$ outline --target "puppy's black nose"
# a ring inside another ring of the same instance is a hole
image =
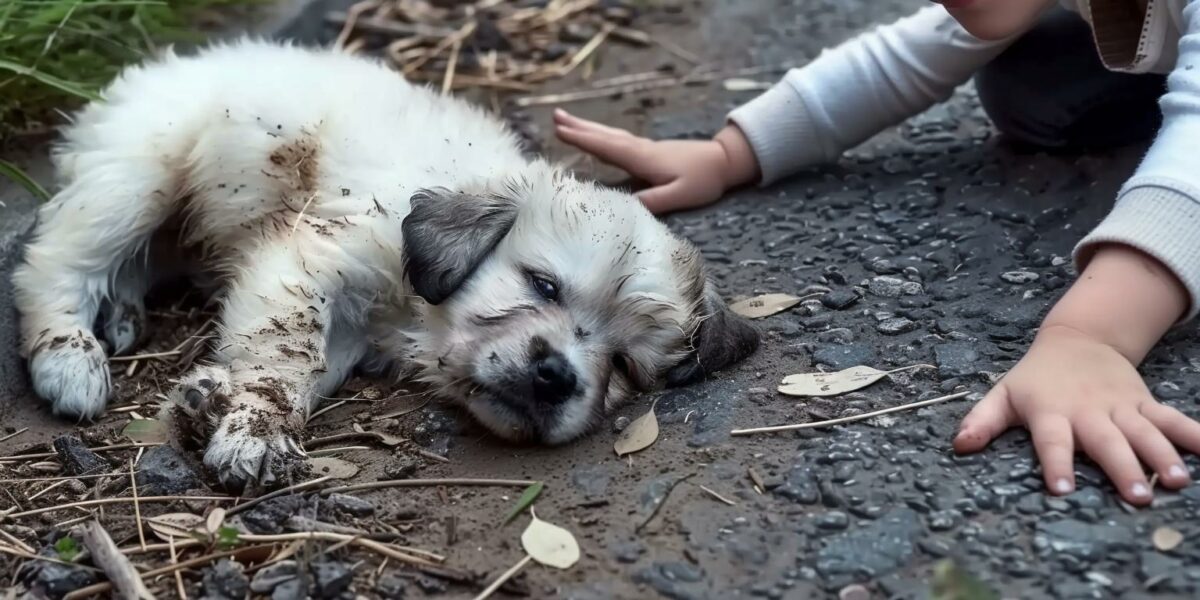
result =
[[[547,402],[557,403],[565,400],[573,394],[576,388],[577,380],[576,374],[568,361],[561,353],[551,352],[533,361],[532,370],[532,380],[534,393],[537,399]]]

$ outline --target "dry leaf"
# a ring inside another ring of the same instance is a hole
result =
[[[772,87],[772,83],[742,78],[733,78],[724,80],[723,84],[724,90],[737,92],[744,91],[757,91],[766,90]]]
[[[210,536],[219,531],[225,519],[226,511],[224,508],[217,507],[210,512],[205,521],[205,530]]]
[[[136,443],[153,444],[161,444],[166,442],[168,438],[166,425],[161,421],[154,419],[135,419],[126,425],[122,431],[122,435]]]
[[[356,423],[351,426],[356,433],[362,434],[374,437],[377,441],[387,446],[395,446],[407,441],[407,439],[377,431],[366,430],[361,424]]]
[[[322,476],[329,476],[335,479],[348,479],[354,477],[360,470],[358,466],[348,461],[342,459],[331,457],[319,457],[309,459],[309,464],[314,472]]]
[[[621,433],[614,445],[615,452],[619,457],[639,451],[646,448],[655,442],[659,434],[659,427],[655,413],[655,405],[652,405],[649,411],[629,424]]]
[[[168,541],[172,538],[192,538],[205,523],[205,519],[197,514],[182,513],[168,513],[147,519],[146,524],[162,541]]]
[[[792,396],[806,396],[810,397],[831,396],[861,389],[870,385],[887,375],[902,371],[919,368],[932,368],[928,365],[914,365],[888,371],[882,371],[866,366],[857,366],[831,373],[816,373],[796,374],[785,377],[777,390],[781,393]]]
[[[774,293],[754,297],[733,303],[728,308],[733,312],[747,318],[754,319],[767,317],[789,309],[801,302],[804,298],[782,293]]]
[[[1170,527],[1163,526],[1156,529],[1152,535],[1152,541],[1155,548],[1160,551],[1165,552],[1172,550],[1180,545],[1184,539],[1182,533]]]
[[[522,534],[521,539],[522,545],[525,550],[533,559],[542,564],[560,569],[567,569],[574,565],[580,558],[580,549],[576,540],[570,532],[560,527],[539,519],[531,508],[532,520]]]

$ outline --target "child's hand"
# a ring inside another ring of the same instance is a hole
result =
[[[1160,483],[1171,489],[1187,486],[1189,475],[1172,442],[1194,451],[1200,450],[1200,425],[1174,409],[1155,402],[1133,365],[1115,349],[1078,331],[1063,326],[1041,330],[1027,354],[965,418],[953,445],[958,452],[976,452],[1010,426],[1025,425],[1030,429],[1048,488],[1059,495],[1074,491],[1073,458],[1076,444],[1108,474],[1126,501],[1135,504],[1147,504],[1153,497],[1138,457],[1158,474]]]
[[[1124,246],[1105,246],[1098,251],[1078,281],[1048,315],[1027,354],[995,386],[964,419],[953,446],[960,453],[979,451],[1009,427],[1025,425],[1030,430],[1047,486],[1053,493],[1064,494],[1075,490],[1073,462],[1075,450],[1082,450],[1104,470],[1128,503],[1146,505],[1153,497],[1142,463],[1154,470],[1163,486],[1174,489],[1186,486],[1191,479],[1174,445],[1200,454],[1200,424],[1173,408],[1156,402],[1135,368],[1155,342],[1187,307],[1187,294],[1167,269],[1151,257]]]
[[[736,127],[728,126],[711,141],[656,141],[636,136],[627,131],[575,117],[560,109],[554,113],[556,135],[564,142],[580,149],[649,183],[653,186],[639,193],[639,197],[650,210],[657,214],[703,206],[715,202],[728,189],[757,179],[758,166],[748,142]]]

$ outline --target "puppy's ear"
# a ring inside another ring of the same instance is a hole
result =
[[[431,189],[418,191],[410,200],[411,209],[402,224],[406,276],[417,294],[431,304],[440,304],[459,288],[513,226],[517,213],[517,205],[513,200],[497,196],[474,195],[441,189]]]
[[[666,384],[672,387],[686,385],[698,381],[719,370],[742,360],[755,351],[759,343],[759,333],[746,320],[731,312],[711,283],[707,282],[702,305],[702,320],[692,337],[693,352],[666,373]]]

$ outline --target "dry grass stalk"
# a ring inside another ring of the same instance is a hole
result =
[[[226,516],[229,517],[246,510],[266,501],[277,497],[311,489],[319,486],[331,480],[331,475],[322,477],[283,488],[236,505],[226,511]]]
[[[141,548],[145,549],[146,545],[143,526],[140,509],[140,504],[138,496],[138,492],[133,459],[129,460],[129,474],[136,520],[139,542]]]
[[[401,487],[454,486],[486,486],[509,487],[527,487],[538,482],[529,480],[479,479],[448,479],[417,479],[389,480],[337,486],[322,490],[321,494],[326,495],[334,493],[345,493],[354,491]]]
[[[91,553],[92,559],[105,573],[117,591],[112,595],[121,600],[154,600],[155,596],[147,589],[141,577],[127,557],[121,553],[104,528],[97,521],[84,525],[82,532],[83,541]]]
[[[99,506],[130,503],[134,499],[129,497],[104,498],[81,501],[41,508],[6,514],[0,514],[0,522],[68,509],[92,506]],[[225,502],[234,501],[235,498],[224,496],[153,496],[139,498],[138,501],[142,503],[159,503],[179,501],[202,501]]]
[[[910,403],[898,406],[853,416],[800,424],[733,430],[730,435],[739,436],[760,433],[776,432],[825,427],[838,424],[858,421],[896,412],[924,407],[930,405],[962,398],[970,394],[969,390],[928,400]]]
[[[715,499],[727,505],[732,506],[736,506],[737,503],[725,497],[713,490],[703,485],[699,485],[698,487],[705,492],[711,496]]]
[[[28,431],[30,427],[24,427],[10,434],[0,437],[0,442],[4,442],[16,437]]]
[[[174,570],[174,578],[176,583],[177,591],[179,598],[186,600],[187,596],[181,573],[181,570]],[[175,547],[174,536],[170,536],[168,539],[168,544],[170,563],[173,566],[178,564],[177,556]]]

